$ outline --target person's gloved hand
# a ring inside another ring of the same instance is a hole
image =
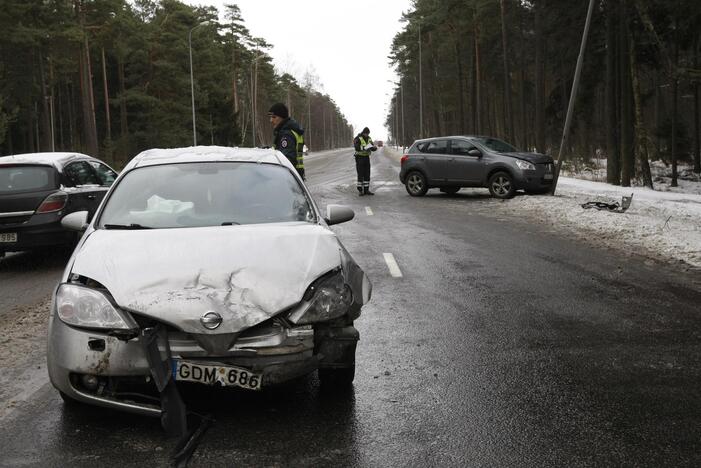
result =
[[[375,151],[377,150],[377,147],[375,146],[373,146],[369,149],[374,152]]]

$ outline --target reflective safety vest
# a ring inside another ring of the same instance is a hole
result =
[[[290,130],[295,138],[296,142],[296,163],[295,165],[296,169],[304,169],[303,157],[304,141],[303,136],[299,134],[293,130]]]
[[[361,134],[360,136],[358,136],[360,143],[361,150],[356,152],[355,154],[361,156],[370,156],[371,152],[371,151],[362,149],[367,146],[370,141],[369,139],[365,140]]]

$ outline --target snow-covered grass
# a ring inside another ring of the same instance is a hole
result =
[[[671,168],[660,161],[651,163],[655,190],[642,187],[622,187],[605,184],[605,160],[596,160],[589,166],[580,165],[575,173],[572,167],[560,177],[555,196],[534,196],[520,195],[504,202],[490,200],[489,212],[501,217],[506,214],[528,219],[532,222],[541,223],[570,236],[577,236],[593,243],[632,253],[680,264],[685,268],[692,267],[701,268],[701,179],[686,165],[679,165],[679,187],[670,187]],[[624,214],[592,209],[584,209],[580,206],[588,201],[621,202],[622,197],[634,194],[630,208]],[[391,156],[398,157],[396,150],[390,149]]]

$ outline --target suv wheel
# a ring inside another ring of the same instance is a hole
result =
[[[514,196],[515,190],[512,177],[509,173],[500,171],[493,174],[490,178],[488,184],[489,191],[493,197],[504,199],[510,198]]]
[[[421,172],[415,171],[411,171],[407,176],[405,185],[408,193],[412,196],[424,196],[428,189],[426,178]]]

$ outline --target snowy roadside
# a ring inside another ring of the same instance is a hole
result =
[[[535,196],[519,195],[507,201],[489,200],[489,212],[501,217],[506,214],[526,218],[531,222],[543,224],[555,230],[584,239],[592,243],[681,265],[683,269],[701,269],[701,182],[686,181],[673,191],[655,191],[640,187],[623,187],[569,177],[560,177],[555,196]],[[622,196],[630,196],[632,192],[634,198],[630,207],[625,213],[615,213],[582,208],[581,204],[591,201],[616,202],[621,203]],[[394,159],[399,159],[400,155],[395,149],[386,147],[386,153]],[[460,193],[468,193],[472,190],[482,191],[486,189],[463,189]]]

